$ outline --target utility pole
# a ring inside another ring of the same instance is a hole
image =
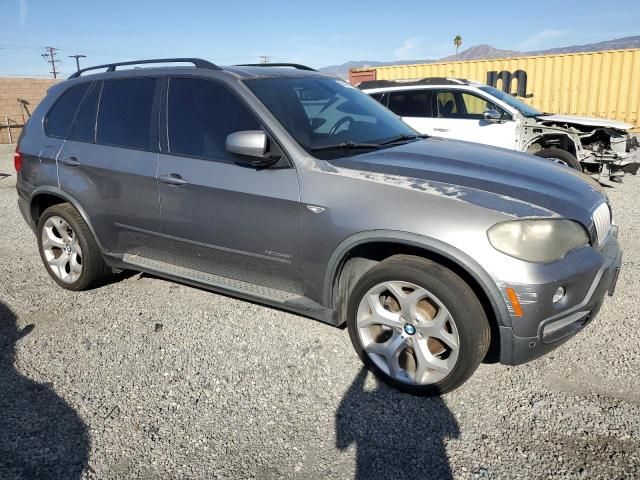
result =
[[[77,69],[78,72],[80,69],[79,58],[86,58],[86,55],[78,54],[74,54],[76,55],[70,55],[69,58],[75,58]]]
[[[270,63],[271,56],[269,55],[261,55],[260,57],[259,55],[260,61],[260,63],[265,64]]]
[[[45,60],[48,63],[52,66],[51,74],[52,72],[54,79],[58,77],[57,76],[56,64],[60,62],[60,60],[56,58],[58,49],[53,47],[45,47],[45,52],[41,55]]]

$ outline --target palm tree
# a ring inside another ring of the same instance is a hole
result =
[[[462,44],[462,38],[460,35],[456,35],[453,40],[454,46],[455,44],[456,52],[455,56],[456,62],[458,59],[458,50],[459,48]]]

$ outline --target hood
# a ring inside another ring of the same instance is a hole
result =
[[[513,215],[517,217],[558,215],[581,222],[586,228],[590,228],[592,210],[606,199],[598,183],[579,172],[538,157],[509,150],[472,143],[431,138],[369,153],[330,161],[331,166],[437,183],[441,191],[478,205]],[[413,187],[418,190],[430,191],[414,181]]]
[[[636,127],[635,126],[614,120],[605,119],[590,117],[556,114],[551,114],[542,116],[536,117],[539,121],[544,122],[551,121],[561,123],[570,123],[587,126],[611,128],[622,130],[628,130]]]

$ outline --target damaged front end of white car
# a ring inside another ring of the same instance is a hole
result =
[[[537,124],[548,128],[561,129],[571,133],[571,137],[578,140],[580,144],[575,146],[576,156],[584,171],[604,185],[610,182],[621,183],[625,174],[636,174],[640,166],[640,146],[637,138],[630,131],[635,126],[617,121],[587,117],[553,114],[545,114],[535,118]]]

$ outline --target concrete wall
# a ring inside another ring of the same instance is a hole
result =
[[[7,125],[7,116],[12,126],[11,128],[11,134],[15,143],[21,131],[19,126],[13,126],[15,124],[22,125],[29,118],[26,112],[17,101],[18,97],[26,100],[29,104],[27,107],[31,113],[34,110],[45,95],[49,87],[59,80],[51,79],[21,78],[0,77],[0,125]],[[4,144],[9,143],[9,133],[8,129],[4,127],[0,127],[0,144]]]

